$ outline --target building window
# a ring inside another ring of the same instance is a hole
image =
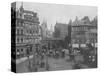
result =
[[[21,35],[23,35],[23,30],[21,30]]]
[[[30,29],[30,34],[32,34],[31,30]]]
[[[20,55],[20,50],[18,48],[16,51],[17,56],[18,55]]]
[[[17,51],[18,52],[20,52],[18,48]]]
[[[21,52],[23,52],[23,49],[21,49]]]
[[[21,26],[23,26],[23,22],[21,22]]]
[[[17,43],[19,43],[19,38],[17,38]]]
[[[18,26],[21,26],[21,23],[19,21]]]
[[[19,29],[17,29],[17,33],[19,36]]]
[[[23,38],[21,38],[21,42],[23,42]]]

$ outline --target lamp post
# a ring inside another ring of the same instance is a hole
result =
[[[29,63],[28,66],[29,70],[31,70],[31,64],[29,56],[30,58],[30,52],[31,46],[27,45],[27,51],[28,63]]]

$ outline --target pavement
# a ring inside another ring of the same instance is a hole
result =
[[[66,59],[62,58],[56,59],[48,57],[49,71],[53,71],[62,70],[72,70],[73,69],[73,65],[76,63],[73,61],[66,61]],[[25,61],[21,62],[17,64],[16,65],[16,71],[17,73],[30,72],[28,67],[29,65],[29,61],[33,61],[32,58],[32,56],[30,56],[30,60],[24,60],[25,58],[23,60]],[[81,56],[76,56],[75,59],[78,60],[83,60],[83,57]],[[42,71],[46,71],[46,68],[38,68],[38,72]],[[81,64],[83,68],[88,68],[88,66]],[[45,60],[46,60],[46,59],[45,58]]]
[[[16,60],[16,64],[18,64],[23,62],[29,59],[27,58],[29,57],[24,57]],[[33,57],[33,55],[29,56],[30,59],[34,58]]]
[[[72,69],[72,66],[73,62],[67,62],[63,59],[60,59],[48,58],[49,68],[50,66],[49,71],[62,70],[67,70]],[[28,68],[29,64],[29,60],[26,60],[25,61],[20,63],[16,64],[16,71],[17,73],[30,72]],[[46,71],[46,69],[44,68],[39,68],[38,71]],[[31,62],[33,60],[31,59],[30,59]]]
[[[49,71],[50,69],[50,71],[61,70],[68,70],[72,69],[72,65],[75,63],[71,62],[64,61],[66,60],[64,59],[60,59],[62,58],[58,59],[55,59],[49,58],[48,62],[50,67]]]

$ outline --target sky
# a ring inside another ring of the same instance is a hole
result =
[[[63,23],[68,23],[71,18],[72,21],[76,20],[75,19],[77,15],[78,19],[80,19],[84,17],[85,16],[89,16],[90,20],[92,20],[96,15],[97,17],[97,7],[93,6],[85,6],[73,5],[59,4],[53,4],[39,3],[27,2],[23,2],[23,7],[26,11],[27,10],[33,11],[38,13],[40,24],[44,21],[47,21],[48,28],[50,29],[50,28],[52,24],[52,28],[56,23],[56,22]],[[19,8],[22,4],[22,2],[17,2],[17,8]]]

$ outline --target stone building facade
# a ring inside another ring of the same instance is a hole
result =
[[[41,38],[42,40],[41,33],[41,27],[39,25],[39,19],[36,12],[31,11],[27,10],[26,11],[23,7],[23,5],[17,10],[16,11],[16,58],[19,58],[27,55],[28,54],[33,54],[33,53],[36,48],[36,46],[35,45],[40,43]]]
[[[54,36],[57,38],[59,38],[64,39],[67,35],[68,37],[68,25],[63,23],[56,23],[54,29]]]
[[[86,45],[86,43],[92,43],[90,44],[94,43],[97,43],[97,26],[96,25],[92,25],[90,21],[89,22],[88,17],[85,17],[85,19],[82,19],[78,20],[77,16],[75,20],[75,21],[72,22],[71,27],[72,31],[71,29],[71,43],[74,44],[80,44],[80,45],[82,44]]]

